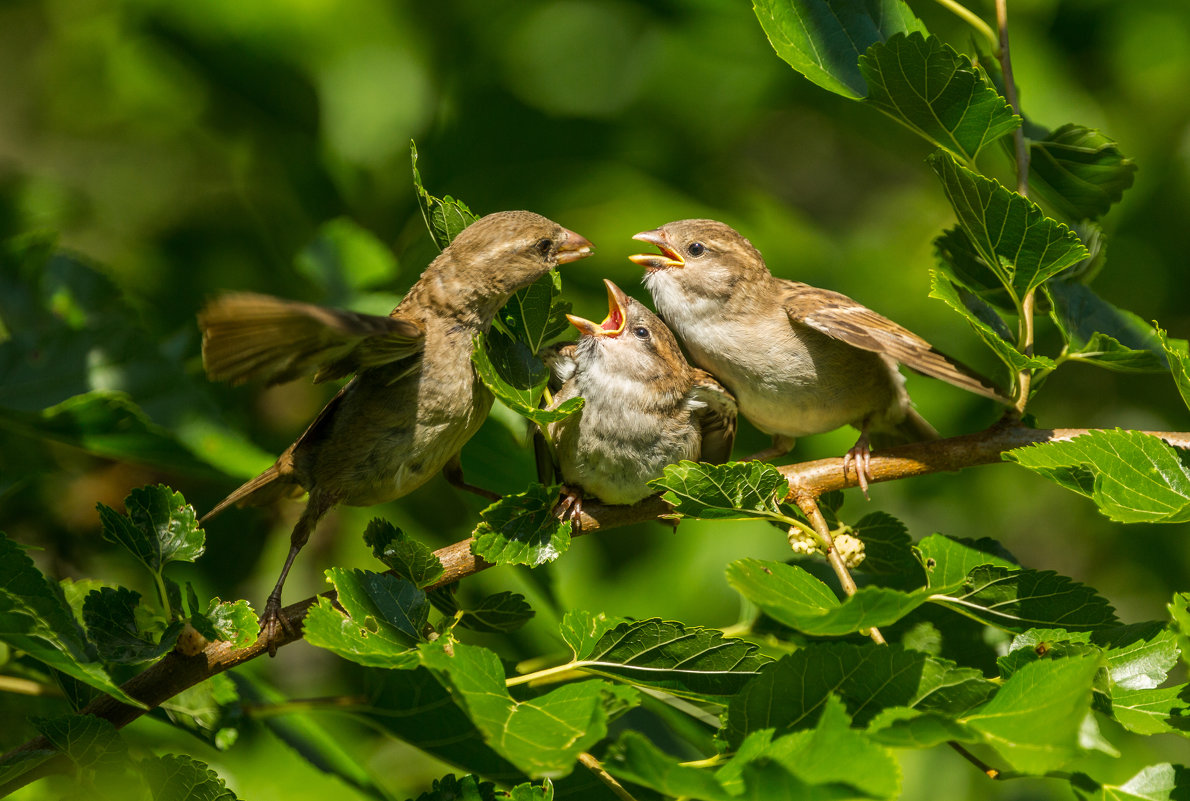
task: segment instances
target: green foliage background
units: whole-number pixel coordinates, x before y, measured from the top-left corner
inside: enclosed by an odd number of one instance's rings
[[[304,2],[16,1],[0,6],[0,237],[46,231],[105,281],[59,257],[42,274],[55,318],[70,327],[33,365],[5,364],[0,404],[0,525],[53,577],[100,576],[151,593],[151,581],[99,537],[98,502],[117,507],[131,488],[160,481],[179,489],[201,513],[290,443],[333,390],[300,382],[268,390],[208,385],[202,375],[194,313],[217,290],[243,289],[385,313],[434,255],[410,180],[408,141],[417,139],[427,189],[463,198],[478,214],[515,207],[537,210],[592,239],[597,256],[563,268],[564,294],[583,317],[602,317],[605,275],[627,289],[638,284],[631,234],[685,216],[721,218],[749,236],[777,274],[842,291],[907,325],[978,369],[996,371],[992,356],[943,304],[927,299],[933,237],[954,218],[924,160],[931,147],[880,114],[815,87],[776,58],[747,3],[706,0],[638,3],[589,0],[514,3]],[[1112,302],[1185,338],[1190,195],[1190,16],[1183,1],[1020,0],[1010,5],[1014,63],[1026,113],[1050,127],[1071,120],[1105,131],[1139,167],[1134,184],[1105,221],[1111,244],[1096,290]],[[1051,569],[1098,588],[1125,621],[1157,619],[1190,572],[1187,527],[1110,524],[1082,499],[1011,465],[1001,465],[875,487],[873,504],[902,518],[916,539],[934,533],[998,539],[1026,565]],[[735,558],[784,559],[786,539],[764,523],[690,521],[675,534],[655,524],[580,539],[559,563],[540,570],[500,568],[467,580],[462,594],[521,591],[539,613],[527,627],[486,643],[511,661],[564,650],[553,632],[566,608],[730,627],[742,612],[722,570]],[[340,509],[321,526],[286,587],[291,601],[322,589],[325,566],[377,567],[360,535],[377,514],[428,544],[441,546],[469,535],[482,504],[436,480],[408,499],[372,510]],[[1030,408],[1040,425],[1186,430],[1186,410],[1167,374],[1119,374],[1073,365],[1055,374]],[[293,758],[257,723],[246,725],[237,748],[221,753],[148,719],[127,732],[131,742],[189,752],[212,765],[244,799],[343,797],[352,791]],[[93,388],[126,392],[154,424],[179,433],[184,449],[114,461],[28,434],[39,411]],[[230,512],[209,524],[206,557],[179,572],[211,595],[262,601],[280,563],[298,504],[275,511]],[[1041,781],[994,786],[945,749],[902,753],[907,799],[944,787],[949,798],[1047,798]],[[501,492],[517,491],[535,475],[519,419],[498,411],[462,454],[470,479]],[[320,719],[398,795],[416,794],[449,769],[393,740],[323,713]],[[360,668],[305,644],[247,669],[295,698],[356,692]],[[995,419],[989,404],[928,379],[909,378],[918,409],[946,435],[976,430]],[[14,340],[43,326],[14,269],[2,264],[0,300]],[[1144,765],[1184,757],[1142,750],[1185,746],[1141,743],[1122,760],[1086,756],[1097,779],[1122,781]],[[931,31],[956,44],[969,38],[959,22],[933,4],[912,4]],[[799,442],[794,459],[839,455],[855,435],[844,430]],[[33,733],[0,696],[0,749],[15,746]],[[737,453],[749,453],[765,440],[745,425]]]

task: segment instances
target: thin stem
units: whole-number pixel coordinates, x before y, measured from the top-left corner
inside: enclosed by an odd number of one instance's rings
[[[11,676],[0,676],[0,692],[5,692],[33,696],[48,696],[59,697],[63,694],[58,688],[23,678]]]
[[[510,687],[528,683],[563,673],[572,672],[579,672],[581,668],[590,663],[578,661],[568,662],[568,663],[509,678],[505,682],[506,687]]]
[[[816,538],[826,544],[826,553],[828,561],[835,572],[846,595],[851,596],[857,592],[857,588],[848,568],[835,547],[829,526],[820,510],[815,495],[800,493],[793,499],[811,523],[816,533]],[[887,644],[878,628],[872,627],[868,633],[871,639],[878,644]]]
[[[963,746],[957,742],[953,741],[948,741],[949,746],[991,779],[995,779],[1002,778],[1002,773],[997,769],[982,761]]]
[[[1020,350],[1027,357],[1033,355],[1034,326],[1033,314],[1035,303],[1035,290],[1030,290],[1023,299],[1021,310],[1021,323]],[[1023,413],[1028,402],[1032,379],[1032,372],[1028,367],[1021,370],[1018,376],[1018,395],[1014,407],[1018,413]]]
[[[992,49],[998,56],[999,45],[995,31],[980,17],[955,0],[937,0],[938,3],[962,19],[978,31],[980,35],[987,39]]]
[[[367,696],[338,696],[333,697],[302,699],[295,699],[283,702],[264,704],[242,704],[242,710],[252,718],[268,718],[310,711],[360,709],[367,707],[369,700]]]
[[[613,777],[604,769],[602,765],[594,756],[587,752],[583,752],[578,755],[578,761],[594,774],[618,798],[622,801],[637,801],[634,797]]]

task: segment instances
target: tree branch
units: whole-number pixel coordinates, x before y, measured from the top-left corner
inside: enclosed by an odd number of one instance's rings
[[[1091,429],[1033,429],[1007,418],[988,429],[973,434],[897,447],[871,454],[870,483],[884,482],[998,462],[1006,451],[1033,444],[1074,439]],[[122,685],[123,691],[152,708],[208,678],[268,653],[263,639],[238,650],[226,642],[212,642],[196,656],[184,656],[174,651]],[[790,482],[790,499],[800,496],[818,497],[827,492],[858,486],[854,471],[843,472],[843,458],[829,458],[778,467]],[[582,527],[574,537],[656,519],[672,510],[658,495],[631,506],[610,506],[592,502],[583,504]],[[492,566],[470,552],[470,537],[434,552],[446,569],[443,578],[428,590],[464,578]],[[105,695],[92,701],[82,710],[123,728],[148,710],[129,706]],[[285,607],[282,611],[291,631],[299,632],[307,610],[318,600],[316,595]],[[54,759],[0,787],[0,796],[54,771]],[[4,762],[31,752],[52,750],[52,745],[43,737],[35,738],[0,757]],[[1190,450],[1190,432],[1146,432],[1176,447]],[[279,648],[301,637],[283,630]]]

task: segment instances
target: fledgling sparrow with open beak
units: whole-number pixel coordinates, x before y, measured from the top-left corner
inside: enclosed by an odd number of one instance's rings
[[[773,445],[754,458],[769,458],[789,452],[798,437],[829,431],[849,423],[862,433],[843,461],[845,474],[854,462],[859,483],[866,494],[869,478],[869,433],[890,433],[910,441],[938,438],[936,430],[913,409],[898,364],[1008,405],[1010,401],[975,373],[940,353],[922,338],[842,294],[773,276],[755,246],[728,225],[712,220],[694,219],[672,222],[633,238],[655,245],[661,253],[633,255],[630,259],[647,270],[644,279],[660,315],[680,338],[694,363],[713,374],[736,395],[741,413],[759,429],[773,436]]]
[[[254,294],[227,294],[212,301],[199,313],[205,369],[212,380],[283,382],[314,371],[316,382],[355,374],[273,466],[232,493],[203,518],[203,522],[232,504],[265,505],[279,498],[309,493],[307,504],[292,532],[290,552],[262,615],[262,629],[272,655],[281,624],[281,591],[290,566],[323,515],[335,505],[368,506],[396,499],[416,489],[442,469],[455,486],[476,490],[463,482],[458,452],[485,420],[494,398],[473,371],[471,356],[474,336],[489,329],[494,316],[512,294],[557,266],[592,254],[590,241],[546,218],[528,211],[508,211],[487,215],[464,229],[432,263],[388,317],[365,315]]]
[[[560,511],[579,520],[582,494],[592,495],[609,504],[634,504],[655,492],[646,482],[662,475],[666,466],[686,459],[720,463],[729,458],[736,427],[736,400],[710,375],[687,364],[674,337],[657,316],[606,279],[609,312],[602,324],[568,314],[569,319],[582,336],[577,342],[557,348],[547,359],[557,379],[563,382],[554,399],[554,406],[578,395],[586,400],[581,410],[547,427],[555,444],[561,474],[569,489]]]

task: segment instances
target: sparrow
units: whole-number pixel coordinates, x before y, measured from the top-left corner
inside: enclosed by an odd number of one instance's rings
[[[757,248],[727,224],[705,218],[672,222],[632,237],[656,246],[661,253],[632,255],[629,259],[646,270],[644,281],[662,318],[681,339],[693,363],[715,375],[738,399],[740,412],[760,430],[773,436],[772,446],[751,457],[765,459],[788,453],[797,438],[851,425],[860,430],[860,438],[844,457],[844,475],[854,464],[859,485],[867,495],[870,455],[869,434],[883,432],[905,441],[936,439],[939,433],[912,407],[898,364],[1008,405],[1012,402],[974,372],[946,356],[917,335],[842,294],[773,276]]]
[[[542,216],[528,211],[507,211],[487,215],[465,228],[429,266],[388,317],[361,314],[254,294],[227,294],[212,301],[199,313],[204,366],[210,379],[237,383],[257,378],[272,385],[313,371],[315,382],[353,375],[302,434],[267,470],[234,491],[203,517],[203,522],[231,505],[262,505],[308,492],[308,501],[292,532],[290,550],[262,617],[262,630],[273,656],[283,621],[280,614],[282,587],[294,560],[324,514],[335,505],[368,506],[392,500],[412,492],[442,469],[453,485],[492,496],[464,483],[458,453],[487,416],[494,398],[474,373],[471,358],[474,337],[488,330],[495,315],[515,291],[532,283],[556,266],[590,256],[593,247],[587,239]]]
[[[661,476],[666,466],[684,460],[723,462],[729,458],[736,429],[736,400],[711,375],[688,364],[671,332],[658,317],[607,279],[608,315],[600,324],[572,315],[566,316],[582,336],[577,342],[556,348],[546,359],[561,387],[553,398],[553,407],[573,397],[584,397],[585,405],[577,412],[546,427],[555,447],[562,479],[567,486],[557,512],[579,522],[583,494],[590,494],[609,504],[633,504],[656,492],[647,482]]]

